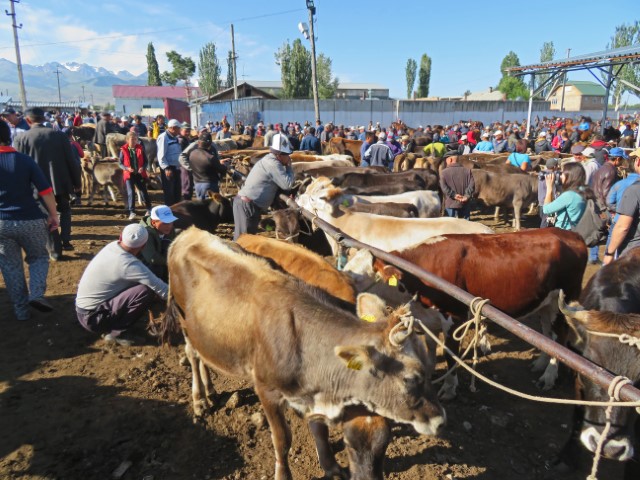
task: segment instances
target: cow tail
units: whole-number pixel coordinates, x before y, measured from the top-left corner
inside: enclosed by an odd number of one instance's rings
[[[180,321],[184,316],[180,308],[176,302],[169,289],[167,308],[160,322],[153,327],[152,334],[159,338],[160,342],[164,345],[169,344],[172,334],[176,334],[181,332]]]

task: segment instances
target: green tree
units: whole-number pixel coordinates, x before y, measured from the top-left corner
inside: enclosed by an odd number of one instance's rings
[[[161,86],[162,84],[158,65],[155,54],[155,50],[152,42],[149,42],[146,55],[147,63],[148,79],[147,86]]]
[[[280,65],[283,90],[282,98],[310,98],[311,94],[311,54],[302,44],[301,39],[296,39],[291,46],[288,41],[275,53],[276,64]]]
[[[616,78],[613,88],[614,105],[615,110],[618,111],[622,95],[626,92],[630,92],[636,94],[638,93],[620,80],[623,80],[637,86],[640,81],[640,66],[628,64],[623,66]],[[630,25],[624,24],[616,26],[615,32],[606,48],[608,49],[620,48],[635,45],[640,43],[640,23],[636,21]]]
[[[199,78],[199,85],[203,94],[209,96],[213,95],[219,91],[221,80],[221,68],[216,53],[216,48],[214,42],[208,42],[200,51],[198,69],[200,77]]]
[[[542,63],[547,62],[553,60],[556,54],[553,41],[548,42],[544,42],[542,47],[540,51],[540,62]],[[548,74],[545,74],[537,76],[538,85],[542,85],[551,76]],[[540,94],[545,99],[551,88],[551,85],[547,85]]]
[[[418,77],[418,88],[417,95],[419,98],[423,98],[428,97],[429,93],[429,88],[431,69],[431,58],[427,54],[423,54],[421,58],[420,67]]]
[[[177,52],[172,50],[172,51],[166,53],[167,57],[173,68],[172,72],[166,71],[161,74],[162,81],[170,85],[175,86],[179,81],[183,81],[188,86],[190,78],[194,75],[196,66],[193,60],[189,57],[183,57]]]
[[[339,82],[338,78],[332,78],[332,62],[330,58],[323,54],[321,54],[317,57],[316,66],[316,73],[318,84],[318,97],[321,99],[326,99],[333,98],[338,88]]]
[[[529,96],[529,91],[521,78],[510,76],[506,69],[512,67],[520,66],[520,61],[516,53],[511,50],[504,58],[501,63],[500,69],[502,76],[497,88],[501,92],[510,100],[514,100],[520,97],[528,100]]]
[[[407,92],[407,98],[410,99],[412,98],[413,88],[415,83],[417,71],[417,62],[411,58],[407,60],[406,70]]]

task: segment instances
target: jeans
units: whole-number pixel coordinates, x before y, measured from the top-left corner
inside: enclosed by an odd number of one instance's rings
[[[202,200],[209,198],[207,194],[207,190],[210,190],[215,193],[219,193],[219,185],[216,181],[215,183],[194,183],[195,188],[196,198]]]
[[[466,220],[470,220],[470,207],[467,203],[460,208],[445,208],[448,217],[461,218]]]
[[[589,248],[589,261],[592,262],[597,262],[599,259],[598,254],[599,250],[599,246],[597,245]]]
[[[151,210],[151,203],[149,195],[147,191],[144,178],[138,174],[131,174],[130,178],[125,181],[126,188],[127,192],[127,208],[130,213],[135,213],[135,187],[141,193],[147,210]]]

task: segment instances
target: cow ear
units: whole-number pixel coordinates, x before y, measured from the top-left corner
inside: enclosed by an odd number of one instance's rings
[[[397,286],[397,282],[402,279],[403,273],[399,269],[392,265],[385,265],[381,268],[377,270],[380,276],[385,283],[389,282],[388,283],[393,286]]]
[[[386,302],[376,295],[369,293],[362,293],[357,296],[356,310],[358,317],[364,321],[375,322],[385,318],[386,316]]]
[[[335,354],[343,361],[347,368],[354,370],[360,370],[365,369],[367,370],[374,366],[373,360],[373,356],[375,349],[371,346],[364,345],[362,346],[336,346],[334,349]]]

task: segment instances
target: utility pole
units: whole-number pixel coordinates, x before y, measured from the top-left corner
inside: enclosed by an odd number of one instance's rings
[[[61,98],[60,82],[59,77],[61,72],[60,72],[58,67],[56,68],[57,82],[58,90],[59,102],[62,103]]]
[[[22,24],[18,25],[16,23],[15,3],[19,3],[20,0],[10,0],[11,10],[11,14],[5,9],[5,14],[12,17],[12,23],[14,39],[14,43],[16,52],[16,60],[18,72],[19,82],[20,89],[21,101],[23,112],[27,109],[27,103],[22,68],[19,45],[17,29],[22,28]]]
[[[560,110],[562,112],[564,111],[564,107],[565,89],[567,75],[565,70],[563,78],[562,89],[561,105]],[[569,47],[567,50],[567,58],[569,58],[571,50]]]
[[[306,5],[309,11],[310,33],[310,39],[312,58],[311,57],[312,67],[312,81],[314,105],[316,121],[320,120],[317,79],[316,66],[315,36],[314,31],[314,23],[313,16],[315,15],[316,11],[313,0],[306,0]]]
[[[235,46],[234,31],[234,27],[231,23],[231,33],[232,55],[232,73],[233,79],[234,95],[234,99],[238,99],[237,79],[236,70],[236,57]]]
[[[82,102],[86,102],[85,91],[85,87],[86,86],[82,85]]]

